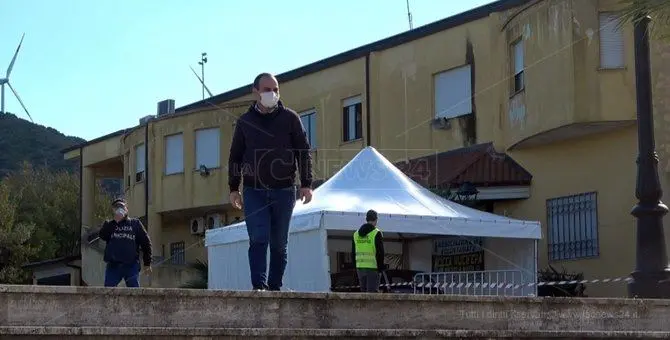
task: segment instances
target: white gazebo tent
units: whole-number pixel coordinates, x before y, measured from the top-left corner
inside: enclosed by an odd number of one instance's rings
[[[289,248],[289,260],[284,279],[285,287],[292,290],[322,292],[330,290],[331,257],[335,253],[329,249],[338,246],[351,250],[350,241],[332,240],[333,236],[350,236],[364,221],[366,212],[371,208],[379,213],[379,225],[386,239],[399,234],[406,238],[422,238],[409,249],[410,266],[412,270],[431,271],[433,243],[425,236],[464,236],[484,238],[485,260],[486,270],[521,270],[525,283],[536,282],[537,268],[537,240],[541,238],[541,227],[539,223],[513,219],[484,212],[466,207],[440,197],[410,179],[372,147],[366,147],[335,175],[314,191],[313,200],[308,205],[297,201],[290,225]],[[206,231],[209,267],[209,289],[217,289],[250,290],[248,260],[248,238],[245,222]]]

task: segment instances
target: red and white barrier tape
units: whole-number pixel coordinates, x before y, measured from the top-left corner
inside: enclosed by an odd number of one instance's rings
[[[385,284],[381,284],[382,287],[411,287],[427,289],[434,288],[442,289],[453,288],[461,289],[461,288],[504,289],[518,289],[535,286],[539,287],[544,286],[556,286],[582,284],[610,283],[629,282],[633,280],[631,277],[615,277],[617,278],[612,278],[585,280],[547,281],[543,281],[535,283],[525,283],[521,284],[515,283],[507,283],[503,282],[499,283],[495,282],[469,282],[465,283],[447,282],[443,283],[437,282],[420,282],[416,283],[412,282],[408,282]],[[333,287],[336,289],[347,289],[360,288],[357,284],[356,286],[341,286]]]

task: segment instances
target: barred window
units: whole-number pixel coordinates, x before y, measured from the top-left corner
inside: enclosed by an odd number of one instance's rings
[[[565,260],[594,257],[599,256],[597,201],[597,192],[591,192],[555,198],[547,200],[547,221],[548,255],[550,261]]]
[[[179,265],[184,264],[185,264],[185,241],[182,241],[178,242],[170,243],[170,259],[171,264]]]

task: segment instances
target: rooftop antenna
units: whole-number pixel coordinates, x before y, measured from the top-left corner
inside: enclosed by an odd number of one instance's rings
[[[411,30],[413,29],[412,16],[410,9],[409,0],[406,0],[407,9],[407,13],[409,25],[409,29]]]
[[[194,74],[198,79],[199,81],[202,85],[204,89],[205,90],[206,90],[210,97],[213,97],[213,95],[209,89],[208,89],[203,80],[196,72],[193,68],[194,67],[190,67],[190,68]],[[203,99],[204,101],[204,97],[203,95]]]
[[[205,98],[205,88],[204,81],[205,77],[204,70],[204,66],[207,62],[208,61],[207,54],[208,53],[204,52],[202,53],[201,54],[201,61],[198,62],[199,65],[201,65],[201,78],[203,86],[202,91],[202,95],[204,101]]]
[[[0,78],[0,114],[8,113],[5,109],[5,85],[7,85],[14,95],[28,116],[31,122],[33,122],[32,118],[17,92],[12,86],[9,81],[9,77],[13,68],[15,62],[25,36],[24,32],[6,72],[5,78]]]

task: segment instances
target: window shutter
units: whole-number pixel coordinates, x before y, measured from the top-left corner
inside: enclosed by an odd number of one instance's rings
[[[145,171],[145,144],[141,144],[136,147],[135,152],[136,160],[135,158],[136,169],[136,173],[139,173]]]
[[[183,144],[183,134],[179,133],[181,134],[176,134],[165,137],[165,174],[173,174],[183,172],[184,151]]]
[[[469,64],[458,68],[440,73],[434,76],[434,105],[436,118],[452,118],[472,113],[471,68]]]
[[[514,73],[515,75],[523,71],[524,71],[524,47],[523,40],[518,41],[514,46]]]
[[[197,170],[202,165],[204,165],[208,168],[215,168],[220,166],[220,132],[219,128],[200,129],[196,131],[196,162],[195,166]]]
[[[600,42],[599,46],[600,52],[600,67],[605,69],[618,68],[624,67],[624,39],[622,30],[618,28],[618,19],[616,14],[611,12],[604,12],[599,14],[599,33],[600,31],[599,38]]]
[[[514,62],[513,69],[513,92],[515,93],[524,89],[525,88],[524,69],[524,45],[523,40],[520,40],[513,45],[513,56]]]

